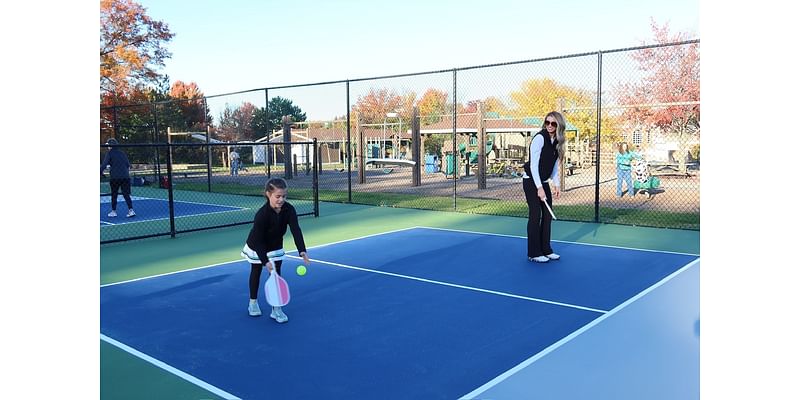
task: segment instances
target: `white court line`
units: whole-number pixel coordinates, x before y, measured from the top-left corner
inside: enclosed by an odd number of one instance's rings
[[[250,210],[250,208],[237,208],[235,209],[210,212],[206,212],[195,214],[176,216],[175,219],[194,217],[201,216],[216,214],[234,212],[245,210]],[[169,220],[169,216],[164,218],[147,219],[131,220],[131,221],[118,224],[112,224],[117,225],[137,223],[141,223],[155,221],[162,221]]]
[[[210,206],[229,207],[237,208],[237,206],[231,206],[211,203],[207,203],[188,201],[184,200],[172,199],[176,202],[191,204],[204,205]],[[135,196],[131,196],[132,201],[135,200],[143,201],[144,200],[156,200],[165,202],[169,203],[169,199],[161,198],[139,197]],[[110,197],[111,196],[106,196],[109,197],[109,201],[101,201],[101,204],[110,203]],[[118,195],[118,202],[120,197],[122,195]],[[105,195],[101,197],[106,197]]]
[[[101,196],[100,204],[110,204],[111,202],[111,198],[112,196],[110,194],[106,196]],[[131,195],[131,200],[133,201],[146,200],[153,199],[155,198],[143,197],[135,196]],[[124,202],[124,197],[122,194],[118,194],[117,197],[118,202]]]
[[[333,262],[311,259],[318,263],[327,264],[343,268],[368,272],[418,281],[422,282],[463,289],[486,293],[519,299],[572,308],[599,313],[604,314],[608,311],[593,308],[547,300],[491,290],[472,287],[445,282],[388,272],[353,266]],[[287,257],[302,260],[302,257],[287,255]]]
[[[696,259],[655,284],[648,288],[596,319],[538,353],[471,392],[463,396],[458,400],[467,400],[474,399],[482,393],[491,388],[555,350],[572,340],[576,337],[590,329],[618,312],[675,277],[686,270],[699,263],[700,259]]]
[[[359,267],[315,259],[309,259],[315,262],[350,269],[413,280],[429,283],[475,291],[498,295],[502,296],[555,305],[578,309],[604,314],[608,311],[542,299],[518,295],[502,292],[466,286],[411,276]],[[128,283],[144,280],[198,270],[208,268],[239,262],[245,262],[244,258],[239,260],[225,262],[183,270],[171,272],[106,284],[100,286],[101,288]],[[287,257],[302,260],[302,257],[286,254]],[[291,251],[296,253],[296,250]]]
[[[339,244],[357,240],[373,237],[410,230],[415,229],[420,227],[414,227],[404,228],[388,231],[372,234],[362,236],[344,240],[322,244],[320,245],[309,247],[306,249],[313,249],[320,248],[336,244]]]
[[[214,264],[165,273],[117,282],[102,285],[99,287],[103,287],[132,282],[147,279],[191,271],[234,263],[241,261],[246,261],[242,258],[235,259],[237,260],[226,261]],[[335,244],[343,243],[360,239],[407,230],[417,228],[415,227],[410,227],[396,230],[362,236],[350,239],[309,247],[306,249],[311,249],[323,247]],[[298,252],[297,250],[293,250],[286,253]]]
[[[240,398],[214,386],[167,364],[159,360],[145,354],[105,335],[101,333],[100,336],[102,340],[119,348],[135,356],[156,366],[181,378],[194,384],[227,400],[241,400]]]
[[[209,203],[197,202],[182,200],[173,199],[173,201],[178,202],[189,204],[204,205],[210,206],[225,207],[238,208],[242,209],[246,209],[248,207],[241,207],[228,205]],[[169,199],[143,197],[142,197],[131,196],[132,200],[157,200],[169,203]],[[106,202],[101,201],[101,204],[110,203],[110,200]]]
[[[242,261],[247,261],[242,258],[235,259],[237,260],[226,261],[214,264],[197,267],[181,270],[148,276],[123,281],[101,284],[100,288],[121,284],[170,275],[213,267],[234,263]],[[337,244],[380,235],[412,229],[416,227],[412,227],[410,228],[405,228],[397,230],[363,236],[355,238],[309,247],[306,249],[311,249],[323,247],[334,244]],[[293,250],[286,253],[292,253],[297,252],[297,250]]]
[[[237,260],[224,262],[198,267],[175,271],[159,274],[137,278],[132,279],[123,281],[115,282],[110,283],[101,285],[100,288],[133,282],[154,278],[177,274],[187,272],[208,268],[229,264],[241,261],[243,262],[246,261],[242,258]]]
[[[421,226],[414,226],[412,227],[404,228],[357,237],[323,244],[306,248],[308,249],[315,249],[337,244],[373,237],[415,229],[426,229],[466,233],[482,235],[488,235],[523,239],[527,237],[521,236],[461,230]],[[234,259],[236,260],[227,261],[214,264],[149,276],[101,285],[100,288],[108,286],[131,282],[158,277],[207,268],[243,261],[243,259]],[[696,254],[660,251],[645,249],[628,248],[605,245],[563,241],[558,242],[599,247],[630,250],[647,251],[652,252],[683,255],[700,256]],[[297,252],[297,250],[293,250],[287,253]],[[145,220],[148,221],[159,221],[157,220]],[[233,210],[223,211],[228,212]]]
[[[699,254],[678,252],[667,251],[647,249],[626,247],[608,245],[588,243],[557,240],[552,240],[553,242],[573,244],[597,247],[619,249],[636,251],[651,252],[669,254],[695,256],[699,256]],[[443,228],[420,226],[416,226],[415,228],[448,231],[473,234],[494,236],[527,239],[527,237],[523,236],[504,234],[493,233],[472,231]]]

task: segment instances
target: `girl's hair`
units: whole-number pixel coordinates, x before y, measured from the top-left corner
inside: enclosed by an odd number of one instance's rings
[[[562,114],[556,111],[552,111],[546,115],[544,121],[546,121],[547,117],[551,117],[555,118],[558,124],[556,131],[556,138],[558,142],[556,147],[558,154],[559,159],[564,160],[565,150],[565,120]],[[542,129],[546,131],[546,128],[543,121]]]
[[[281,178],[270,178],[266,184],[265,188],[265,192],[268,193],[272,193],[274,190],[279,189],[284,189],[284,191],[287,187],[287,184],[285,180]]]
[[[618,144],[618,152],[621,154],[625,154],[625,153],[630,151],[630,146],[625,142],[621,142],[619,143]],[[625,151],[623,151],[623,146],[626,146]]]

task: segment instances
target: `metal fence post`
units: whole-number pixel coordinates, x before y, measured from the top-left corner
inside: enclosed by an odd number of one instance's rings
[[[167,144],[168,148],[167,155],[167,179],[168,201],[170,228],[170,237],[174,238],[176,235],[175,221],[174,198],[173,187],[174,179],[172,171],[173,170],[172,165],[173,160],[172,157],[172,147],[170,135],[167,135]]]
[[[321,151],[318,147],[318,142],[317,138],[313,138],[313,153],[315,156],[315,161],[313,164],[313,175],[312,179],[314,208],[314,216],[319,218],[319,170],[317,166],[321,164]]]
[[[350,80],[346,81],[346,86],[347,122],[346,131],[347,129],[346,151],[345,151],[347,166],[347,182],[348,188],[347,192],[348,196],[348,203],[352,203],[352,152],[351,131],[350,108]]]
[[[293,175],[292,160],[293,162],[292,156],[291,123],[291,118],[288,114],[282,117],[283,134],[284,146],[284,175],[285,179],[292,179]]]
[[[457,182],[459,174],[459,166],[457,165],[456,146],[457,148],[456,139],[457,126],[456,117],[457,103],[456,99],[457,81],[457,70],[453,69],[453,97],[452,120],[453,129],[452,136],[452,145],[453,175],[453,210],[457,210]]]
[[[206,129],[207,159],[207,174],[208,192],[212,192],[211,184],[213,163],[212,160],[212,149],[210,143],[210,127],[207,121],[207,106],[206,99],[204,96],[203,101],[203,123]]]
[[[596,139],[596,152],[595,156],[596,168],[595,195],[594,222],[599,222],[599,208],[600,186],[600,173],[601,151],[601,122],[602,90],[602,51],[598,51],[598,72],[597,101],[596,99],[597,107],[597,119],[596,130],[597,134]]]

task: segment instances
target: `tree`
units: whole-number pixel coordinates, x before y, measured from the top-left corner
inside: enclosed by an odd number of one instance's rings
[[[508,111],[514,116],[519,117],[528,117],[532,116],[543,117],[549,112],[557,109],[560,103],[567,104],[575,104],[585,106],[592,105],[593,100],[590,94],[585,91],[556,83],[553,79],[544,78],[542,79],[534,79],[528,80],[522,83],[520,90],[512,92],[510,96],[515,107],[511,107]]]
[[[549,78],[527,80],[522,83],[520,90],[511,93],[512,106],[506,110],[510,115],[517,117],[543,117],[551,111],[563,111],[564,116],[568,123],[575,127],[577,132],[572,130],[565,132],[566,140],[575,140],[578,134],[582,138],[596,137],[597,131],[596,125],[597,117],[595,96],[587,91],[560,84]],[[604,134],[604,139],[608,140],[613,137],[616,127],[614,120],[608,116],[603,116],[602,127]],[[581,109],[578,111],[570,111],[577,108]]]
[[[256,139],[255,132],[252,128],[252,122],[257,108],[251,103],[245,101],[240,107],[232,108],[227,103],[220,115],[220,120],[217,132],[218,136],[224,141],[228,141],[233,142],[243,140],[252,140]]]
[[[483,100],[482,101],[484,105],[484,112],[508,113],[507,108],[500,99],[490,96]],[[460,103],[458,106],[458,113],[477,113],[477,108],[478,100],[469,101],[464,107]]]
[[[251,123],[251,129],[256,136],[261,137],[268,135],[274,130],[282,129],[282,117],[286,115],[291,116],[294,122],[299,122],[306,121],[306,113],[299,107],[293,104],[291,100],[276,96],[269,101],[267,108],[260,108],[255,110]],[[267,118],[267,109],[269,110],[269,118]]]
[[[405,105],[408,101],[395,92],[387,89],[377,89],[371,88],[369,92],[364,96],[360,96],[356,102],[352,107],[352,112],[358,113],[360,122],[368,124],[382,123],[386,117],[386,113],[396,112]],[[403,112],[410,115],[409,110],[403,109]]]
[[[440,121],[442,116],[452,114],[452,109],[448,102],[449,95],[445,92],[437,89],[429,88],[423,95],[417,104],[421,118],[421,125],[428,125]]]
[[[175,103],[183,117],[185,128],[191,130],[201,130],[205,128],[204,124],[212,124],[212,118],[208,113],[205,107],[204,99],[204,95],[195,82],[185,83],[179,80],[171,86],[169,94],[171,98],[175,100]]]
[[[160,140],[154,129],[157,123],[160,127],[168,126],[170,119],[163,110],[165,106],[148,103],[165,100],[169,98],[165,88],[165,82],[161,80],[151,87],[135,87],[123,95],[118,95],[108,92],[101,95],[101,111],[100,115],[101,133],[101,142],[110,137],[116,137],[120,142],[139,143],[149,143]],[[114,106],[122,103],[122,106]]]
[[[688,44],[646,48],[638,50],[631,55],[638,64],[638,69],[644,72],[645,76],[638,82],[618,85],[616,95],[618,103],[637,107],[626,108],[622,114],[623,118],[641,126],[657,128],[663,132],[677,136],[680,171],[686,172],[685,157],[688,151],[687,139],[694,134],[699,137],[700,123],[700,67],[699,44]],[[687,41],[689,37],[688,33],[670,34],[668,23],[661,26],[651,19],[651,25],[657,44],[664,44]]]
[[[444,135],[429,135],[424,141],[424,150],[426,154],[432,154],[436,155],[441,154],[442,148],[444,147],[444,143],[447,137]]]
[[[163,46],[175,36],[164,22],[154,20],[146,14],[146,9],[132,0],[100,0],[100,93],[110,93],[117,96],[129,93],[138,86],[146,85],[157,81],[162,77],[156,70],[164,65],[164,60],[170,58],[172,54]]]

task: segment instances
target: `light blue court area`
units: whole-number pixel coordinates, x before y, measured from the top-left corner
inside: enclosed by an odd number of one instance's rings
[[[108,214],[111,210],[111,196],[101,196],[100,205],[100,225],[104,226],[117,225],[152,220],[156,220],[169,219],[170,213],[168,200],[163,199],[132,196],[133,207],[135,211],[136,215],[130,218],[125,217],[128,211],[127,206],[122,195],[118,195],[117,207],[116,209],[118,216],[109,218]],[[190,216],[242,210],[244,208],[238,207],[226,206],[220,205],[176,200],[174,203],[174,214],[176,218]]]
[[[296,276],[296,252],[284,264],[283,274],[292,290],[292,302],[284,309],[291,320],[283,325],[270,320],[268,307],[261,297],[262,318],[247,315],[249,264],[239,261],[101,287],[101,330],[104,340],[226,398],[259,399],[518,399],[523,398],[662,399],[699,398],[699,256],[561,242],[553,243],[563,259],[545,264],[530,263],[525,256],[526,238],[416,227],[308,249],[313,262],[305,276]]]

